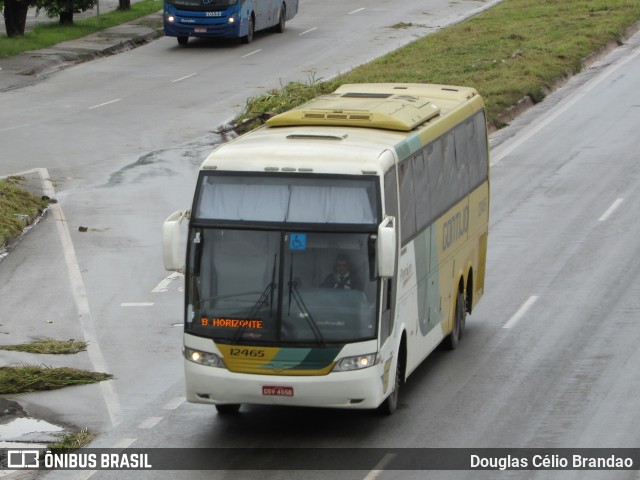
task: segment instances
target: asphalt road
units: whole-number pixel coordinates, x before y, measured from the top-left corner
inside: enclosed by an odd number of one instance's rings
[[[65,358],[1,352],[3,363],[33,363],[104,371],[114,374],[116,380],[86,387],[20,396],[20,403],[34,416],[104,434],[117,424],[134,422],[147,408],[172,399],[173,390],[181,391],[181,282],[168,280],[160,259],[160,224],[172,210],[189,206],[198,165],[221,138],[211,132],[238,112],[246,99],[292,80],[311,81],[326,79],[394,49],[416,38],[492,5],[497,2],[466,1],[453,4],[442,0],[431,3],[427,9],[420,0],[407,1],[401,10],[381,0],[371,2],[302,0],[298,17],[288,23],[285,34],[259,34],[249,47],[233,42],[192,41],[187,48],[179,48],[174,39],[164,38],[143,47],[65,69],[31,85],[0,93],[0,175],[28,172],[33,181],[43,178],[47,194],[58,199],[47,220],[38,225],[2,263],[0,285],[3,343],[22,343],[36,336],[87,339],[89,352]],[[402,22],[415,25],[410,28],[393,28]]]

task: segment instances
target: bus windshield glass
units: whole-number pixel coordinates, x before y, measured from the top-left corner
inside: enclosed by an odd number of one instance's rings
[[[167,0],[167,3],[174,5],[180,6],[201,7],[205,7],[208,9],[225,9],[238,3],[238,0]]]
[[[371,233],[333,233],[306,231],[274,231],[215,228],[193,228],[190,234],[190,250],[187,274],[187,308],[186,331],[195,334],[231,343],[241,341],[273,344],[299,342],[307,344],[345,343],[376,338],[377,281],[372,277],[374,253]]]
[[[379,221],[376,181],[377,177],[337,177],[268,175],[256,176],[208,174],[201,177],[199,191],[194,209],[196,219],[236,221],[292,223],[377,225]]]

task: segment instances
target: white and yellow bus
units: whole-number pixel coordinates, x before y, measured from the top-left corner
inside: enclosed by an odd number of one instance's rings
[[[166,269],[185,272],[184,348],[187,401],[215,405],[220,413],[237,412],[241,403],[382,410],[391,413],[397,408],[399,386],[442,341],[455,348],[464,331],[465,319],[483,295],[489,214],[489,157],[483,100],[473,88],[417,84],[348,84],[293,110],[271,118],[266,125],[218,147],[202,164],[191,210],[174,212],[163,224],[163,252]],[[186,266],[179,253],[181,221],[188,219]],[[327,282],[337,268],[350,270],[348,283]]]

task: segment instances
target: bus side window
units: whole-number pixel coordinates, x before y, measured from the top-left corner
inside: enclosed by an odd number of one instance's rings
[[[416,234],[416,217],[415,202],[413,180],[413,168],[410,159],[399,163],[399,182],[400,186],[399,190],[401,214],[400,228],[401,234],[401,241],[403,245]]]
[[[413,176],[416,211],[416,227],[418,231],[423,230],[429,223],[431,219],[431,207],[429,187],[429,182],[427,172],[426,160],[422,151],[420,151],[412,158],[413,168]]]
[[[397,217],[397,188],[395,170],[393,168],[385,174],[384,181],[384,188],[385,190],[384,195],[385,211],[386,215],[389,215]]]
[[[431,215],[430,222],[439,217],[444,211],[446,207],[446,202],[444,190],[444,163],[442,143],[442,139],[437,139],[426,147],[430,199],[431,207]]]
[[[445,209],[447,209],[454,205],[459,200],[458,183],[458,174],[456,166],[455,147],[454,132],[452,130],[443,137],[444,147],[444,184],[446,187],[445,192]]]
[[[474,117],[466,121],[468,158],[469,162],[469,182],[470,190],[474,189],[482,182],[480,153],[478,150],[479,143],[477,137],[478,133],[476,127],[476,122]]]
[[[457,126],[454,133],[455,143],[455,158],[457,178],[458,194],[458,199],[461,199],[465,197],[469,191],[469,163],[467,147],[467,130],[464,123]]]

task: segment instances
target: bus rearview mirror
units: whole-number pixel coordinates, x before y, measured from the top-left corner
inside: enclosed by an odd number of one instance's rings
[[[180,226],[183,220],[189,217],[189,211],[181,210],[173,213],[163,222],[162,243],[162,249],[164,265],[166,270],[184,273],[184,258],[180,254]]]
[[[396,249],[396,240],[395,217],[391,216],[386,216],[382,223],[378,226],[377,251],[377,255],[378,277],[387,278],[393,277],[395,271]]]

